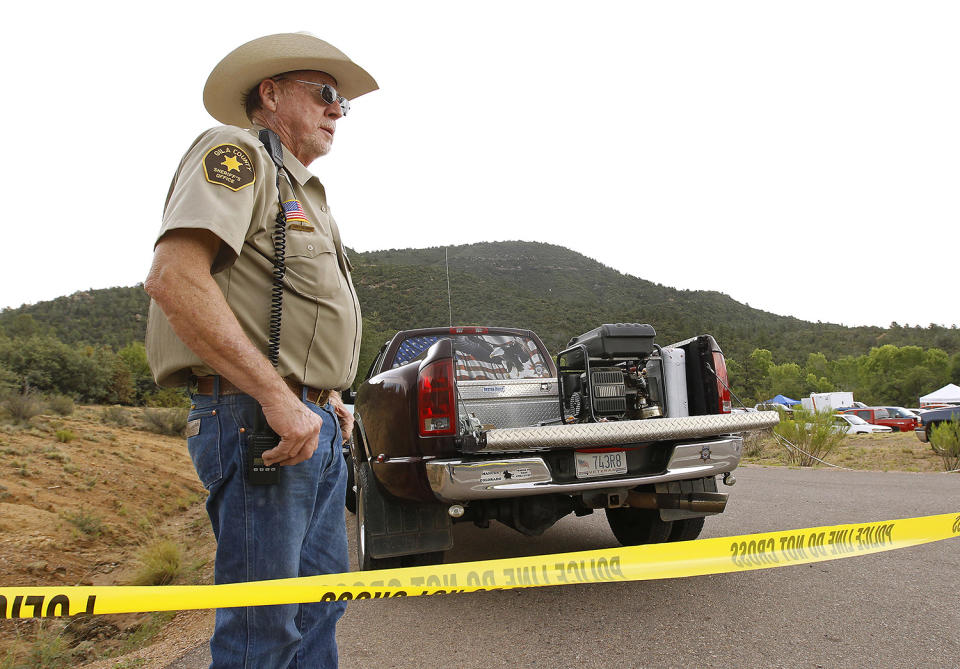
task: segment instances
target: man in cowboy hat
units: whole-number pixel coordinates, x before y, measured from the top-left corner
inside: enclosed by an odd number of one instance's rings
[[[235,49],[216,66],[205,84],[204,105],[222,125],[200,134],[181,161],[169,191],[146,288],[152,299],[147,334],[148,360],[159,385],[191,384],[194,391],[187,429],[188,449],[198,474],[209,493],[207,508],[217,542],[215,581],[219,584],[349,571],[343,507],[346,477],[341,450],[341,431],[349,437],[353,424],[336,391],[350,386],[355,376],[361,336],[361,320],[348,260],[322,184],[306,167],[330,150],[339,120],[348,112],[350,100],[378,88],[373,78],[332,45],[304,32],[262,36]],[[344,609],[341,602],[218,609],[211,649],[214,667],[324,667],[337,665],[334,628]],[[263,418],[280,440],[256,459],[252,434],[264,434]],[[272,159],[268,128],[283,147]],[[276,482],[259,478],[272,467],[277,471]]]

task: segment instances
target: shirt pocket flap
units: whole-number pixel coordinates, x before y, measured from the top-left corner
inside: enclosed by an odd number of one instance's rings
[[[341,273],[334,244],[331,239],[318,235],[288,234],[285,257],[286,273],[286,283],[293,291],[303,296],[315,299],[331,297],[341,290]]]
[[[292,235],[288,230],[286,242],[286,257],[313,258],[322,253],[330,253],[335,255],[335,247],[332,240],[321,236],[307,235],[294,233]]]

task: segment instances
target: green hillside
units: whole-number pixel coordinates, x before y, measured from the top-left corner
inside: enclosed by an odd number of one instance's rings
[[[960,351],[960,331],[953,327],[909,328],[850,327],[805,321],[753,309],[719,292],[678,290],[618,272],[580,254],[555,245],[526,242],[501,242],[459,246],[448,248],[453,322],[460,325],[476,324],[522,326],[535,330],[553,350],[562,347],[571,337],[604,322],[646,322],[655,325],[660,343],[667,343],[705,332],[715,335],[729,357],[744,359],[755,347],[771,350],[775,361],[804,363],[809,353],[822,353],[829,358],[861,355],[880,345],[939,347],[951,354]],[[369,329],[390,334],[397,329],[449,322],[443,247],[426,249],[385,250],[354,255],[355,279]]]
[[[798,364],[804,379],[810,370],[833,385],[842,384],[837,368],[829,373],[815,369],[808,356],[819,353],[831,362],[868,355],[872,349],[886,345],[942,350],[952,361],[929,363],[939,376],[952,375],[951,366],[960,364],[960,331],[955,327],[850,327],[805,321],[753,309],[719,292],[678,290],[619,272],[561,246],[529,242],[497,242],[448,247],[452,323],[459,325],[495,325],[527,327],[537,332],[554,352],[563,347],[569,338],[605,322],[646,322],[655,326],[661,345],[702,333],[712,333],[733,363],[732,372],[750,386],[754,349],[765,349],[771,352],[760,367],[765,379],[770,365]],[[352,253],[354,277],[363,311],[365,328],[360,372],[365,370],[377,348],[398,329],[448,324],[450,320],[443,247]],[[0,312],[0,335],[13,340],[46,335],[71,346],[106,347],[115,351],[144,337],[148,300],[140,285],[79,292],[53,300]],[[767,390],[756,384],[757,396]],[[804,381],[804,389],[815,385]]]

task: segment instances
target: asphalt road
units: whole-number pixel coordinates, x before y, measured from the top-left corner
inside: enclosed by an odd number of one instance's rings
[[[342,669],[360,668],[623,667],[960,667],[960,540],[952,539],[918,547],[836,561],[749,572],[645,582],[593,584],[386,601],[374,600],[351,604],[337,629]],[[960,479],[957,475],[794,470],[779,468],[740,468],[726,513],[706,520],[703,538],[845,523],[874,521],[960,511]],[[527,538],[497,523],[484,531],[469,525],[457,526],[449,562],[604,548],[616,545],[602,512],[583,518],[567,517],[539,538]],[[210,656],[198,649],[171,667],[206,667]],[[348,533],[354,532],[353,515],[347,514]]]

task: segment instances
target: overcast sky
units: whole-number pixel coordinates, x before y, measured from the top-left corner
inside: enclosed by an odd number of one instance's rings
[[[956,286],[960,212],[960,3],[863,1],[747,2],[354,2],[188,3],[16,3],[5,10],[0,48],[5,93],[2,116],[6,154],[2,178],[5,213],[0,240],[0,307],[20,306],[86,289],[135,284],[145,278],[169,182],[182,154],[201,131],[217,123],[202,108],[201,89],[210,70],[231,49],[262,34],[307,30],[335,44],[376,77],[382,89],[356,100],[338,129],[334,151],[310,167],[323,180],[346,244],[360,251],[519,239],[561,244],[626,273],[676,288],[718,290],[754,307],[807,320],[849,324],[960,324]]]

